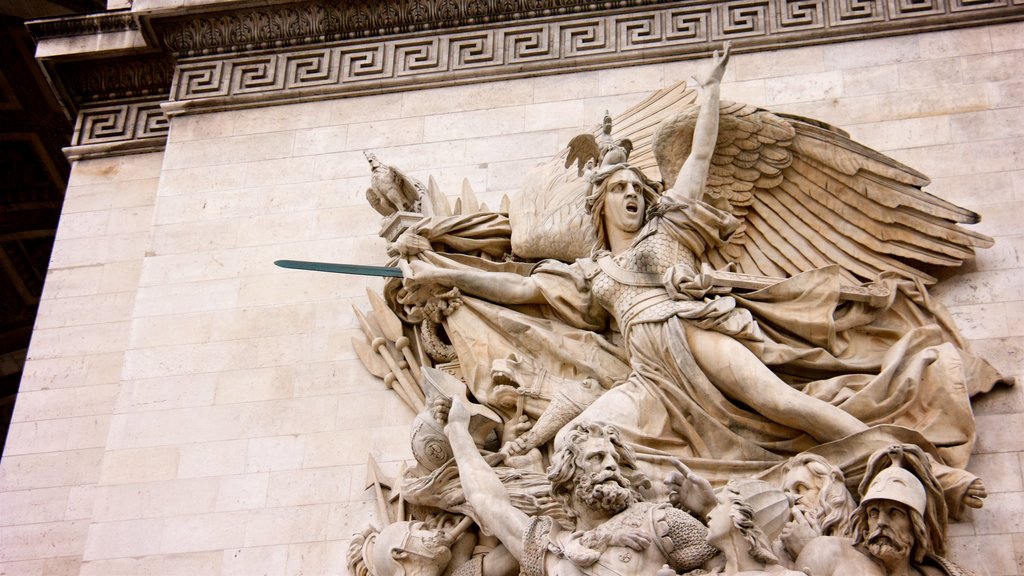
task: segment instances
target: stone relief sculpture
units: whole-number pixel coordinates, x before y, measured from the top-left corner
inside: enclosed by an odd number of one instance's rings
[[[796,498],[792,508],[792,518],[783,529],[779,539],[790,557],[796,558],[807,542],[818,536],[844,536],[848,531],[856,504],[845,484],[845,479],[841,470],[822,457],[812,453],[803,453],[791,458],[783,467],[783,489]]]
[[[728,575],[752,575],[806,576],[803,572],[789,570],[779,564],[779,559],[772,551],[773,537],[777,531],[768,528],[774,524],[776,528],[785,517],[778,512],[788,512],[788,502],[782,491],[759,481],[740,481],[732,480],[718,493],[718,504],[708,515],[709,542],[723,553],[724,566],[720,573]],[[753,504],[757,501],[764,503],[756,509]],[[773,516],[775,521],[768,520],[765,516]]]
[[[852,539],[838,537],[822,536],[809,542],[797,559],[797,564],[813,575],[881,575],[920,574],[968,575],[973,573],[943,558],[946,521],[940,486],[930,471],[926,456],[918,447],[911,445],[895,445],[872,455],[864,481],[861,486],[861,503],[853,514]]]
[[[805,560],[815,576],[827,572],[816,551],[828,543],[897,571],[861,540],[844,540],[878,517],[881,502],[893,501],[926,519],[929,559],[941,556],[946,521],[984,502],[984,483],[965,470],[976,436],[969,398],[1001,382],[1000,374],[969,352],[946,311],[928,296],[934,266],[957,266],[992,241],[959,225],[977,222],[977,215],[926,193],[927,177],[853,141],[843,131],[820,122],[719,100],[719,84],[730,57],[728,44],[698,79],[699,96],[681,84],[658,92],[629,111],[572,141],[563,153],[530,173],[517,197],[490,212],[466,186],[454,210],[432,179],[425,187],[368,155],[373,172],[368,198],[384,219],[392,279],[369,313],[356,310],[367,339],[353,341],[363,363],[417,412],[412,441],[416,463],[390,484],[401,508],[393,519],[408,534],[433,526],[425,541],[451,543],[452,557],[424,573],[504,574],[561,572],[633,574],[711,570],[733,574],[799,574]],[[893,463],[891,475],[908,463],[926,488],[926,505],[883,487],[882,459]],[[380,576],[392,572],[374,557],[383,537],[354,540],[349,568]],[[774,495],[770,514],[758,513],[745,489],[767,483],[778,487],[756,493]],[[862,485],[860,508],[851,494]]]
[[[707,541],[706,530],[698,520],[671,505],[646,502],[635,488],[648,482],[635,468],[635,455],[620,441],[616,427],[582,422],[575,423],[567,432],[563,447],[554,453],[548,476],[551,492],[572,516],[572,525],[567,531],[548,516],[531,516],[514,506],[505,487],[480,454],[468,430],[469,412],[460,400],[452,403],[446,429],[453,448],[465,494],[485,527],[491,529],[517,562],[521,574],[532,575],[571,573],[595,573],[634,574],[649,573],[666,564],[678,572],[696,569],[716,554]],[[710,490],[710,484],[681,487],[682,492]]]

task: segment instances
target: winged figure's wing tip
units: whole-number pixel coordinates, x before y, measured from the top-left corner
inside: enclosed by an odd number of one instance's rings
[[[791,121],[793,121],[799,125],[808,125],[840,136],[848,139],[851,138],[850,134],[846,131],[838,127],[823,121],[795,114],[780,112],[772,112],[773,114]]]

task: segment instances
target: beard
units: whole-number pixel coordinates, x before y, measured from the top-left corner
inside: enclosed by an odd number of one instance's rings
[[[870,554],[884,563],[905,559],[909,557],[912,545],[912,541],[903,535],[884,527],[874,530],[866,539],[866,545]]]
[[[637,501],[636,493],[631,489],[631,483],[623,476],[616,471],[609,471],[594,475],[578,474],[576,479],[574,494],[577,500],[592,509],[612,514],[616,514],[624,510],[630,505]]]

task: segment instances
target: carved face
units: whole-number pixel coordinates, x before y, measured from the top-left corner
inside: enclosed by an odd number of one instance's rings
[[[728,541],[730,532],[733,530],[734,524],[731,514],[731,504],[725,496],[719,494],[718,499],[718,505],[713,508],[708,514],[708,528],[707,541],[714,546],[718,543]]]
[[[581,454],[579,464],[582,472],[594,477],[605,471],[618,472],[618,463],[615,458],[614,446],[607,438],[591,436],[581,444]]]
[[[589,508],[614,514],[626,509],[634,500],[634,495],[630,488],[631,483],[620,473],[614,445],[605,437],[590,437],[580,445],[580,454],[577,463],[575,494],[578,501]]]
[[[797,466],[786,473],[783,483],[783,487],[785,491],[799,497],[797,504],[802,510],[816,510],[819,500],[819,494],[822,487],[822,478],[815,475],[811,471],[807,466]]]
[[[604,216],[605,227],[609,230],[617,229],[626,232],[638,232],[644,223],[646,206],[643,194],[641,181],[635,173],[630,170],[622,169],[609,176],[605,183]]]
[[[373,564],[379,576],[437,576],[441,574],[451,559],[450,541],[441,537],[437,531],[423,529],[423,522],[396,522],[385,527],[377,537],[373,551]]]
[[[871,501],[865,505],[864,512],[866,516],[868,532],[865,541],[869,553],[876,558],[887,564],[893,561],[902,560],[910,556],[914,543],[914,534],[910,511],[906,505],[890,500],[879,499]]]

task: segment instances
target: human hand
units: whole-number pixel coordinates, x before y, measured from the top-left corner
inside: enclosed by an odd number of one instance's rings
[[[664,481],[669,490],[669,501],[673,506],[694,512],[706,517],[709,512],[717,505],[717,498],[708,480],[695,474],[684,464],[673,457],[670,461],[678,471],[670,473]]]
[[[459,397],[453,397],[451,401],[451,407],[448,413],[448,425],[452,427],[452,425],[468,429],[471,415],[468,408]]]
[[[389,251],[393,249],[398,254],[406,258],[424,252],[432,250],[432,246],[429,240],[423,236],[413,233],[410,229],[401,234],[395,242],[389,247]]]
[[[612,534],[608,543],[610,546],[624,546],[639,552],[645,550],[651,543],[651,537],[641,530],[635,529],[623,529]]]
[[[532,428],[533,423],[528,416],[522,414],[517,421],[511,421],[506,424],[503,431],[503,444],[501,451],[511,455],[520,455],[526,451],[526,442],[523,436]]]
[[[706,88],[712,85],[716,85],[720,83],[722,79],[731,54],[731,41],[726,41],[723,46],[723,50],[721,56],[718,50],[714,51],[711,65],[706,69],[694,76],[694,79],[701,88]]]
[[[799,506],[792,507],[793,517],[790,521],[785,524],[780,534],[780,539],[792,559],[796,559],[797,557],[810,540],[821,535],[821,531],[816,520],[807,517]]]
[[[407,289],[411,291],[424,287],[433,285],[440,284],[441,269],[434,265],[421,260],[415,259],[408,260],[400,259],[397,264],[402,271],[403,277],[403,286]]]
[[[432,403],[430,407],[431,414],[435,421],[444,426],[447,422],[449,413],[451,408],[452,402],[449,398],[441,397],[437,397]]]

